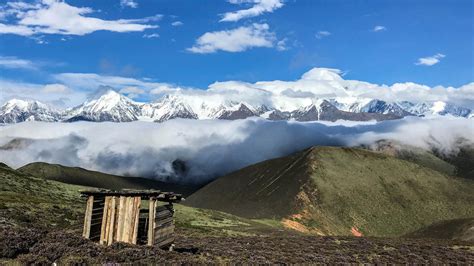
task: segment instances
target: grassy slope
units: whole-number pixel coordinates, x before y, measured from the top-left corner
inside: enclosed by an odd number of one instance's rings
[[[113,189],[121,189],[125,188],[134,189],[158,189],[164,191],[171,191],[182,194],[186,196],[197,190],[197,187],[167,183],[145,178],[135,177],[125,177],[107,174],[95,171],[92,171],[77,167],[68,167],[56,164],[51,164],[40,162],[28,164],[18,169],[20,171],[35,176],[65,183],[86,186]]]
[[[0,218],[0,226],[29,227],[41,228],[49,230],[56,228],[68,228],[78,232],[82,231],[83,213],[85,206],[85,200],[78,195],[80,190],[86,189],[86,187],[67,184],[35,177],[25,173],[14,170],[5,165],[0,163]],[[255,235],[274,231],[280,227],[255,221],[216,211],[193,208],[175,204],[175,214],[178,231],[183,231],[188,235],[204,236]]]
[[[423,238],[446,239],[452,239],[466,241],[474,242],[474,218],[468,218],[464,219],[458,219],[439,222],[428,226],[418,230],[407,235],[407,237],[418,238]]]
[[[438,172],[416,164],[389,156],[360,149],[321,147],[309,149],[291,156],[267,161],[248,167],[216,180],[191,196],[186,203],[192,206],[219,210],[250,218],[265,218],[282,219],[286,225],[300,230],[323,234],[349,235],[353,226],[365,235],[380,236],[399,236],[440,220],[469,217],[474,217],[474,209],[471,205],[474,200],[474,185],[472,181],[448,177]]]
[[[10,168],[4,164],[0,164],[0,187],[2,188],[0,192],[0,211],[2,219],[2,224],[17,226],[31,226],[48,228],[74,226],[82,219],[82,202],[79,195],[79,190],[85,188],[83,187],[56,182],[34,177],[19,172]]]
[[[460,148],[458,152],[451,154],[445,154],[435,151],[430,151],[415,147],[402,144],[394,141],[384,140],[377,142],[375,146],[365,148],[374,149],[379,152],[418,164],[450,176],[456,176],[474,180],[474,146],[463,143],[458,144]]]
[[[310,160],[313,171],[311,177],[318,191],[309,189],[316,193],[319,200],[319,206],[310,206],[313,210],[311,218],[317,221],[321,219],[326,220],[328,231],[332,229],[332,225],[338,225],[333,233],[344,234],[353,226],[359,228],[361,232],[368,235],[387,236],[401,235],[437,221],[457,218],[474,217],[474,208],[472,204],[474,200],[474,183],[458,178],[450,178],[440,173],[416,164],[363,150],[351,149],[324,148],[311,154]]]
[[[444,160],[455,166],[456,166],[456,175],[473,180],[474,180],[474,146],[470,146],[464,145],[456,155],[444,158]]]

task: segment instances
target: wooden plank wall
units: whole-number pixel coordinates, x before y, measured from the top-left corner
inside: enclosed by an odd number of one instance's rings
[[[163,205],[156,208],[154,229],[153,244],[160,247],[164,247],[169,245],[174,242],[174,228],[175,228],[173,216],[174,211],[172,203],[167,205]]]
[[[154,198],[150,199],[148,213],[144,212],[145,218],[142,217],[141,229],[139,228],[141,199],[140,197],[124,196],[108,196],[104,197],[96,196],[89,196],[87,202],[84,220],[83,236],[92,240],[99,240],[99,244],[110,245],[114,242],[121,242],[137,244],[139,234],[139,230],[146,230],[146,245],[156,245],[160,247],[166,247],[174,241],[174,230],[175,228],[173,216],[174,212],[172,204],[157,206],[158,201]],[[145,235],[141,232],[142,240],[143,243]]]
[[[83,232],[83,237],[88,238],[92,240],[95,240],[99,238],[102,220],[102,215],[104,203],[104,197],[96,196],[89,196],[87,200],[86,208],[85,212]]]
[[[128,197],[106,196],[104,200],[104,205],[102,215],[100,233],[99,244],[110,245],[114,242],[122,242],[136,244],[138,232],[139,216],[141,201],[141,197]]]

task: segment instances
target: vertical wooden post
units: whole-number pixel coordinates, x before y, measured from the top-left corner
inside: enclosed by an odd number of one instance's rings
[[[106,196],[104,205],[102,222],[101,227],[100,238],[99,243],[101,244],[105,244],[107,239],[108,220],[110,209],[110,202],[111,198],[110,196]]]
[[[108,211],[108,220],[107,235],[106,233],[107,239],[106,238],[107,245],[111,245],[113,242],[115,222],[116,208],[116,203],[117,197],[113,196],[110,201],[110,208]]]
[[[150,198],[149,203],[149,210],[148,225],[147,244],[147,245],[152,246],[154,243],[155,222],[156,208],[156,199],[154,198]]]
[[[118,211],[117,218],[117,226],[116,230],[115,239],[117,241],[123,241],[122,238],[123,233],[125,216],[126,204],[126,199],[124,196],[120,196],[119,201]]]
[[[92,210],[93,206],[94,198],[93,196],[89,196],[87,200],[85,213],[84,220],[83,233],[83,237],[89,239],[90,237],[91,220],[92,216]]]
[[[137,242],[138,233],[139,219],[140,210],[141,202],[141,197],[135,197],[134,200],[134,204],[133,221],[132,225],[133,227],[132,234],[130,239],[132,244],[136,244]]]
[[[130,227],[132,215],[133,207],[133,197],[126,197],[125,202],[126,200],[126,204],[124,212],[124,217],[123,230],[121,238],[121,241],[124,242],[129,243]]]

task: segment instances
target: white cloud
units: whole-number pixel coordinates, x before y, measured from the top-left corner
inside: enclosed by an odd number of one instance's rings
[[[66,86],[62,84],[46,84],[41,91],[44,93],[52,93],[65,94],[70,93],[70,89]]]
[[[177,26],[182,26],[184,23],[180,21],[175,21],[171,23],[171,25],[176,27]]]
[[[230,52],[240,52],[255,47],[273,47],[276,39],[275,34],[269,31],[269,27],[268,24],[261,24],[255,23],[248,26],[244,26],[231,30],[208,32],[203,35],[196,40],[196,44],[192,47],[187,49],[189,51],[195,53],[213,53],[220,50]]]
[[[279,40],[276,44],[276,49],[279,51],[283,51],[288,50],[287,43],[287,38],[283,38],[285,39]]]
[[[126,95],[131,98],[135,98],[145,93],[145,90],[137,87],[125,87],[118,92],[125,95]]]
[[[161,36],[157,33],[152,33],[154,34],[145,34],[144,33],[143,38],[151,39],[154,38],[158,38]]]
[[[461,145],[474,143],[474,122],[461,118],[439,117],[434,119],[411,117],[404,119],[380,122],[345,123],[317,122],[301,123],[284,121],[274,122],[261,119],[249,119],[232,121],[214,120],[173,120],[162,123],[137,122],[125,123],[95,123],[87,122],[65,123],[51,123],[27,122],[0,127],[0,146],[14,138],[26,138],[35,140],[16,149],[0,150],[0,156],[6,163],[15,168],[31,162],[41,161],[85,168],[116,174],[157,178],[168,176],[186,182],[200,182],[209,180],[257,162],[277,157],[284,156],[314,145],[346,146],[371,145],[375,146],[378,140],[392,140],[401,144],[414,146],[426,150],[435,149],[445,154],[456,153]],[[173,171],[172,162],[178,159],[185,161],[188,171],[185,176],[179,176]]]
[[[61,73],[53,76],[53,79],[69,87],[88,92],[96,91],[101,86],[110,86],[126,94],[131,93],[136,95],[148,92],[151,94],[158,94],[157,91],[153,92],[154,89],[163,89],[165,88],[170,91],[177,91],[181,88],[168,83],[152,82],[152,81],[116,76],[110,76],[100,75],[93,73]]]
[[[137,8],[138,7],[138,3],[136,1],[132,0],[120,0],[120,5],[123,7]]]
[[[323,38],[331,35],[331,32],[327,31],[318,31],[315,36],[317,39],[321,39]]]
[[[250,3],[255,4],[251,8],[230,12],[225,13],[220,21],[221,22],[228,22],[232,21],[233,22],[238,21],[245,18],[253,17],[261,15],[261,14],[269,12],[270,13],[277,9],[281,8],[284,4],[283,5],[283,0],[229,0],[230,3],[235,4],[246,4]]]
[[[128,19],[108,20],[87,16],[95,12],[93,9],[86,7],[76,7],[59,0],[43,0],[42,2],[35,5],[19,2],[2,6],[7,10],[10,23],[6,24],[0,23],[0,34],[14,34],[24,36],[28,36],[40,34],[82,35],[90,34],[96,31],[129,32],[143,31],[152,28],[157,28],[156,25],[144,24],[146,23],[159,20],[161,15],[137,19]]]
[[[408,101],[415,102],[430,102],[441,101],[474,109],[474,82],[457,88],[438,86],[434,87],[408,82],[389,85],[381,85],[355,80],[345,80],[342,76],[342,71],[336,69],[322,68],[313,68],[298,79],[293,81],[276,80],[251,83],[240,81],[226,81],[212,83],[206,90],[200,89],[177,89],[170,87],[155,88],[151,93],[158,94],[174,94],[185,99],[189,97],[196,106],[190,106],[195,110],[199,110],[201,104],[218,106],[219,104],[231,101],[238,102],[244,102],[257,107],[263,105],[276,108],[283,111],[291,111],[311,104],[321,98],[337,98],[341,100],[353,100],[357,98],[378,99],[390,102]]]
[[[291,111],[311,104],[321,98],[336,98],[342,102],[367,99],[378,99],[390,102],[410,101],[415,103],[422,102],[429,103],[439,101],[474,109],[474,82],[456,88],[439,86],[432,87],[411,82],[397,83],[390,85],[382,85],[356,80],[347,80],[342,76],[343,72],[337,69],[323,68],[313,68],[305,73],[298,79],[289,81],[281,80],[260,81],[253,83],[238,81],[230,81],[216,82],[205,88],[197,88],[181,87],[169,83],[157,82],[147,79],[139,79],[116,76],[107,76],[90,73],[63,73],[54,75],[48,78],[57,84],[61,84],[69,88],[71,92],[67,94],[71,100],[69,104],[74,105],[81,103],[88,94],[97,90],[98,86],[109,86],[131,97],[141,96],[141,99],[153,100],[167,94],[181,97],[190,104],[193,110],[200,110],[202,103],[211,108],[217,107],[221,104],[225,105],[231,102],[244,102],[256,107],[263,105],[276,108],[283,111]],[[0,87],[2,91],[0,95],[0,103],[16,96],[27,97],[50,101],[59,97],[65,97],[60,89],[48,94],[41,92],[45,89],[45,85],[9,81],[0,79]]]
[[[15,69],[36,69],[37,67],[32,61],[23,59],[20,59],[16,57],[8,57],[0,56],[0,67],[4,68]]]
[[[445,57],[445,55],[440,53],[438,53],[432,56],[420,58],[418,60],[415,64],[417,65],[421,65],[430,66],[434,65],[440,62],[441,59]]]
[[[378,25],[374,27],[373,30],[375,32],[387,31],[386,30],[388,29],[384,26]]]
[[[36,84],[18,81],[13,81],[0,78],[0,104],[12,98],[36,100],[56,106],[61,102],[61,106],[57,107],[63,107],[64,101],[69,105],[77,105],[83,102],[87,98],[87,93],[80,90],[75,90],[67,88],[64,84]]]

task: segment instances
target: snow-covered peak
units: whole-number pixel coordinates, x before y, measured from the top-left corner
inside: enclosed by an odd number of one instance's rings
[[[0,123],[14,123],[26,121],[58,121],[60,118],[60,113],[56,110],[45,104],[40,102],[31,100],[11,99],[4,104],[0,108]]]
[[[8,101],[2,106],[2,111],[7,112],[11,112],[16,109],[16,110],[20,110],[27,111],[25,110],[39,109],[37,108],[44,109],[53,109],[48,106],[47,105],[37,101],[32,100],[12,99]]]
[[[415,115],[421,116],[444,115],[450,115],[460,117],[468,117],[472,114],[472,110],[470,109],[458,106],[441,101],[431,102],[427,102],[413,103],[404,101],[398,104],[401,106],[407,111]]]
[[[138,120],[138,118],[141,114],[141,104],[137,103],[126,97],[112,90],[108,90],[103,93],[87,101],[81,105],[69,110],[66,116],[68,121],[76,121],[80,120],[93,121],[105,121],[124,122]]]
[[[120,105],[125,106],[123,105],[136,104],[132,100],[124,96],[113,90],[108,90],[103,94],[93,99],[87,101],[83,104],[83,108],[88,110],[92,112],[105,111],[110,111]]]

